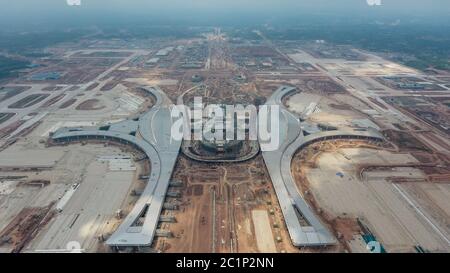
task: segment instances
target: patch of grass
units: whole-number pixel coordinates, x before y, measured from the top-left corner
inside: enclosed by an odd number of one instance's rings
[[[17,71],[21,69],[28,68],[26,67],[30,64],[29,62],[15,59],[2,56],[0,56],[0,79],[17,76],[18,72]]]

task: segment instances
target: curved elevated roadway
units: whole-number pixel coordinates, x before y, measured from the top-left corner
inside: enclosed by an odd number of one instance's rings
[[[173,140],[170,135],[173,122],[170,110],[173,105],[168,97],[158,87],[145,87],[144,89],[156,98],[156,103],[148,112],[140,116],[138,120],[128,120],[102,127],[63,128],[55,132],[52,136],[53,141],[66,141],[90,138],[98,139],[113,140],[134,146],[144,152],[150,160],[151,172],[145,188],[142,194],[132,210],[117,229],[105,243],[109,246],[150,246],[153,240],[168,187],[174,166],[180,149],[181,141]],[[143,225],[137,224],[140,217],[144,217]]]
[[[305,136],[301,129],[301,123],[300,119],[285,108],[282,102],[283,97],[297,91],[294,87],[282,86],[270,97],[266,105],[280,105],[279,140],[280,138],[278,149],[273,151],[263,151],[262,153],[279,201],[287,228],[293,245],[300,247],[303,246],[324,246],[337,243],[335,238],[314,213],[299,191],[291,172],[291,165],[292,159],[297,150],[301,149],[314,142],[339,138],[362,138],[371,140],[382,141],[383,139],[382,135],[373,130],[354,130],[350,129],[330,131],[326,131]]]
[[[66,141],[90,138],[118,141],[122,143],[132,145],[141,150],[149,157],[151,164],[151,173],[143,193],[132,210],[118,228],[106,242],[109,246],[148,246],[152,243],[173,169],[181,146],[181,141],[173,140],[170,135],[172,125],[175,121],[170,114],[170,109],[174,106],[166,95],[159,89],[154,87],[143,88],[156,98],[155,106],[137,119],[124,121],[100,127],[63,128],[55,132],[52,136],[53,141]],[[298,246],[320,246],[332,244],[336,242],[335,238],[320,221],[299,192],[291,173],[291,161],[296,151],[316,141],[339,138],[362,138],[374,140],[383,140],[382,136],[375,131],[367,130],[344,130],[326,131],[305,136],[301,129],[302,124],[298,117],[288,111],[282,104],[283,97],[297,90],[295,88],[283,86],[278,89],[267,102],[268,105],[279,105],[281,110],[279,119],[280,133],[280,144],[278,149],[273,151],[263,151],[263,156],[278,198],[293,245]],[[143,217],[143,224],[137,224],[138,220]]]

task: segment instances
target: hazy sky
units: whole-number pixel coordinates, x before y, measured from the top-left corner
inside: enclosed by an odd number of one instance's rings
[[[213,25],[220,21],[224,23],[228,19],[234,22],[244,19],[252,18],[261,21],[272,17],[276,18],[302,16],[316,16],[335,17],[356,17],[381,18],[388,17],[392,18],[405,16],[421,18],[428,17],[434,20],[439,18],[446,19],[450,18],[450,0],[381,0],[382,6],[369,6],[367,2],[377,0],[81,0],[81,6],[69,6],[66,0],[0,0],[1,7],[0,12],[0,23],[3,28],[24,25],[54,25],[58,22],[62,25],[68,25],[80,23],[89,24],[94,24],[98,21],[105,21],[118,22],[142,19],[157,20],[161,23],[169,23],[177,20],[209,22]]]

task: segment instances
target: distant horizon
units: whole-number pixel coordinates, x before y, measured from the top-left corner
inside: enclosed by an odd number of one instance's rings
[[[0,11],[0,30],[19,30],[74,27],[95,25],[102,26],[112,25],[117,26],[139,23],[170,24],[189,24],[203,26],[221,26],[241,24],[246,25],[274,23],[300,24],[310,22],[328,24],[332,23],[373,22],[379,21],[386,22],[399,20],[403,23],[438,24],[450,24],[450,1],[442,0],[421,1],[417,0],[381,0],[381,6],[372,6],[368,4],[371,0],[337,0],[332,2],[325,0],[229,0],[225,1],[215,0],[111,0],[81,0],[81,6],[69,6],[66,0],[18,0],[12,1],[0,0],[2,7]]]

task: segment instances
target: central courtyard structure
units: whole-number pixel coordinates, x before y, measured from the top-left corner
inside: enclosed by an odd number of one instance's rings
[[[156,103],[148,112],[136,118],[96,127],[61,128],[51,135],[52,142],[64,143],[91,139],[109,141],[115,141],[132,146],[142,151],[148,158],[151,164],[151,171],[145,189],[132,210],[117,229],[105,243],[112,247],[147,247],[152,244],[157,228],[164,202],[177,158],[179,154],[182,142],[171,137],[171,130],[176,118],[171,117],[171,109],[175,106],[162,90],[153,86],[141,87],[151,96],[155,97]],[[314,212],[300,193],[291,172],[291,161],[296,152],[306,146],[315,142],[333,139],[365,139],[371,141],[383,141],[383,136],[375,130],[369,129],[352,129],[306,132],[301,128],[307,128],[300,118],[286,109],[281,101],[284,97],[297,91],[295,87],[282,86],[272,94],[266,103],[268,105],[279,105],[281,109],[279,123],[279,148],[273,151],[261,151],[277,196],[291,240],[293,245],[298,247],[307,246],[323,246],[335,244],[336,240],[334,236]]]

